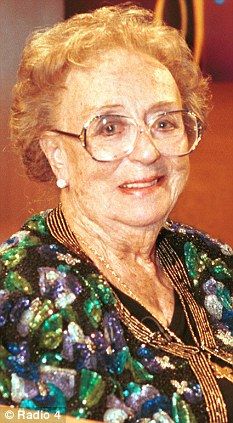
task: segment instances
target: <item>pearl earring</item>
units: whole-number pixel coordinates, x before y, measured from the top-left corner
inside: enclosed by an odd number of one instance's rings
[[[56,184],[58,188],[62,189],[66,187],[67,187],[68,183],[67,185],[67,181],[61,178],[59,179],[57,179]]]

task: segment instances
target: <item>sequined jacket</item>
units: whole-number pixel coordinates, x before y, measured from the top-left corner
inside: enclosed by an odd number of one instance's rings
[[[0,270],[1,276],[0,307],[0,383],[1,403],[36,410],[40,410],[111,422],[161,422],[166,423],[205,422],[220,423],[227,422],[226,408],[218,384],[218,377],[233,380],[231,371],[233,338],[233,318],[231,290],[232,271],[230,267],[232,252],[230,248],[191,228],[177,223],[168,222],[159,235],[157,249],[160,261],[180,298],[193,341],[191,345],[186,345],[163,327],[152,332],[125,308],[111,287],[92,262],[78,248],[74,249],[69,241],[69,237],[64,239],[61,234],[68,230],[56,209],[49,213],[41,213],[29,219],[20,230],[0,246]]]

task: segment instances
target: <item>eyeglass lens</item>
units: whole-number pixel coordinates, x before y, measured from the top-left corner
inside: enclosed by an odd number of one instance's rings
[[[139,127],[133,119],[124,116],[114,115],[107,115],[94,118],[86,129],[86,147],[89,152],[95,159],[105,161],[113,160],[123,158],[132,152],[135,146],[139,133]],[[150,133],[151,139],[155,146],[161,154],[176,156],[187,154],[192,148],[198,137],[198,126],[196,117],[192,113],[185,111],[176,111],[158,114],[150,120],[148,127]]]

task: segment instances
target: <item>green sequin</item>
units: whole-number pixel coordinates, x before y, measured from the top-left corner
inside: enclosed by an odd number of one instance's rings
[[[97,373],[97,372],[86,369],[82,369],[81,372],[80,386],[79,393],[79,398],[82,403],[89,408],[90,408],[97,404],[102,396],[104,392],[105,387],[105,383],[102,378],[102,376]]]
[[[192,278],[196,278],[198,275],[198,270],[199,258],[197,249],[194,244],[190,242],[186,242],[184,245],[184,256],[187,269],[189,274]]]
[[[227,310],[231,310],[232,308],[232,302],[231,298],[230,293],[227,288],[223,286],[224,287],[217,286],[216,293],[217,296],[221,303]]]
[[[114,304],[115,303],[115,299],[112,292],[111,288],[107,285],[103,283],[98,283],[100,284],[97,284],[96,290],[99,296],[99,297],[103,303],[103,304],[110,305]]]
[[[130,356],[129,353],[129,348],[127,347],[123,347],[122,350],[114,354],[114,356],[113,363],[114,363],[112,371],[117,374],[119,375],[120,374],[123,372],[127,362]]]
[[[58,366],[60,365],[63,360],[63,358],[61,354],[60,353],[56,353],[48,352],[49,353],[44,353],[40,358],[39,363],[43,365]]]
[[[94,327],[94,328],[98,328],[99,324],[101,320],[102,314],[101,305],[99,300],[94,298],[95,299],[90,298],[84,302],[84,310],[86,313],[91,323]]]
[[[9,357],[9,352],[1,345],[0,346],[0,359],[5,359],[8,355]]]
[[[4,266],[3,265],[2,261],[0,259],[0,275],[2,275]]]
[[[60,314],[56,313],[46,320],[45,321],[42,326],[41,331],[40,345],[42,348],[55,349],[59,346],[62,340],[62,318]]]
[[[197,423],[197,421],[191,409],[189,404],[181,398],[181,396],[176,393],[174,393],[172,397],[172,417],[175,423]]]
[[[78,320],[78,316],[76,312],[71,305],[69,305],[60,310],[60,315],[61,314],[65,321],[70,322],[77,322]]]
[[[107,285],[99,275],[93,273],[87,276],[85,281],[88,286],[91,290],[92,296],[97,298],[104,304],[111,305],[115,303],[115,299],[112,292],[111,288]]]
[[[45,320],[46,319],[50,316],[51,316],[54,310],[54,308],[53,304],[51,300],[46,299],[42,304],[40,304],[33,317],[29,325],[31,330],[34,331],[38,329]]]
[[[131,372],[133,376],[135,381],[139,383],[144,382],[149,382],[153,381],[154,377],[152,374],[148,373],[144,366],[138,361],[134,359],[130,358],[126,365],[126,369],[127,367]]]
[[[95,292],[96,291],[96,287],[99,281],[99,275],[94,273],[91,273],[87,275],[85,279],[86,284],[89,288]]]
[[[212,272],[211,272],[214,277],[221,281],[227,279],[231,278],[233,276],[233,272],[230,271],[225,264],[226,263],[221,262],[220,264],[216,264],[212,269]]]
[[[77,418],[78,419],[87,419],[90,415],[90,414],[86,408],[82,407],[80,407],[80,408],[76,410],[71,412],[71,414],[72,416]]]
[[[38,232],[44,235],[48,234],[48,230],[46,224],[44,216],[40,215],[35,215],[26,222],[26,227],[30,229]]]
[[[212,260],[206,253],[202,253],[198,254],[198,250],[192,242],[186,242],[184,245],[184,256],[187,269],[189,274],[194,280],[197,283],[200,275],[205,268],[208,268],[212,276],[221,281],[232,277],[233,273],[226,265],[221,259]]]
[[[110,377],[109,380],[110,383],[111,381],[111,392],[112,394],[116,393],[116,394],[119,398],[124,399],[123,389],[119,381],[118,381],[112,377]]]
[[[141,391],[141,386],[138,384],[134,382],[129,382],[131,383],[128,383],[125,391],[124,392],[124,397],[127,397],[131,395],[132,394],[140,395]]]
[[[41,244],[41,241],[38,237],[34,236],[26,236],[23,240],[18,243],[18,246],[23,247],[30,247],[37,246]]]
[[[4,373],[0,372],[0,391],[3,398],[9,398],[11,394],[11,383],[10,378],[6,377],[6,375]]]
[[[3,371],[7,370],[6,361],[5,359],[11,354],[1,345],[0,348],[0,370]]]
[[[62,273],[65,273],[66,274],[70,272],[71,267],[69,265],[61,264],[57,266],[57,270]]]
[[[26,256],[26,250],[23,248],[16,247],[8,250],[2,254],[2,260],[6,267],[10,269],[18,265]]]
[[[0,359],[0,370],[4,371],[8,369],[5,363],[5,360],[4,359]]]
[[[18,290],[26,294],[32,294],[33,292],[32,288],[29,282],[16,271],[9,271],[4,281],[4,288],[10,291],[16,291]]]
[[[99,300],[100,299],[98,291],[97,286],[99,282],[99,275],[92,273],[86,276],[84,280],[85,285],[90,289],[91,293],[91,298],[95,298]]]

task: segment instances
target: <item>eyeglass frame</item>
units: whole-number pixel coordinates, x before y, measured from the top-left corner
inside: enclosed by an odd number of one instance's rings
[[[123,115],[115,114],[99,114],[91,118],[84,124],[80,134],[76,134],[71,132],[64,131],[57,129],[50,129],[49,131],[57,133],[63,135],[73,137],[79,140],[82,146],[94,160],[101,162],[109,162],[121,159],[119,158],[111,160],[100,160],[93,157],[91,153],[87,149],[87,144],[86,139],[87,141],[86,133],[88,128],[95,119],[102,118],[106,116],[116,116],[129,119],[133,121],[135,125],[138,129],[138,133],[144,133],[146,129],[146,132],[148,132],[156,119],[152,120],[152,122],[145,125],[145,130],[131,117]],[[203,131],[203,126],[200,120],[195,113],[187,109],[179,109],[177,110],[171,110],[167,111],[159,112],[159,116],[165,116],[173,113],[184,112],[195,118],[197,123],[197,137],[193,145],[188,152],[178,155],[170,155],[164,154],[159,151],[162,156],[171,157],[183,157],[189,154],[194,151],[200,142],[202,137]],[[122,157],[127,157],[131,152]],[[150,137],[151,135],[150,131],[149,133]],[[135,143],[137,139],[136,136]],[[133,150],[135,148],[135,144],[134,146]]]

